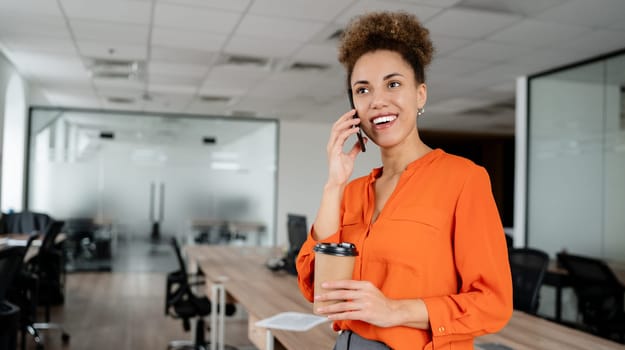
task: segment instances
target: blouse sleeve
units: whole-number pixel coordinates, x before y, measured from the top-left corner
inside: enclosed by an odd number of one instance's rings
[[[316,241],[312,236],[312,232],[314,232],[314,225],[313,225],[307,239],[302,246],[298,255],[296,262],[296,267],[298,274],[298,284],[301,291],[305,298],[311,302],[313,301],[314,293],[313,282],[314,284],[314,259],[315,255],[313,249],[318,242],[331,243],[340,243],[340,230],[323,240]]]
[[[433,339],[434,350],[451,342],[471,338],[488,333],[493,333],[504,327],[512,315],[512,284],[504,233],[492,192],[488,173],[481,167],[475,167],[466,180],[458,199],[455,212],[454,253],[455,264],[459,275],[460,289],[458,293],[453,295],[423,298],[428,310]]]

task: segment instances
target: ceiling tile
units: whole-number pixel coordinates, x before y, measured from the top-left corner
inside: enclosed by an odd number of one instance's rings
[[[488,12],[495,12],[520,15],[523,16],[531,16],[563,3],[570,0],[525,0],[521,1],[517,0],[463,0],[457,5],[459,7],[477,10],[482,10]]]
[[[0,35],[8,33],[35,34],[39,35],[44,34],[53,37],[70,38],[69,33],[65,20],[60,16],[35,15],[25,13],[16,15],[7,13],[2,13],[0,16]]]
[[[52,79],[57,80],[83,80],[89,77],[81,61],[73,56],[53,54],[37,52],[11,52],[8,56],[16,66],[21,73],[30,77],[36,77],[42,80]]]
[[[356,2],[344,12],[335,20],[337,23],[346,24],[353,18],[368,12],[381,11],[405,11],[416,15],[420,21],[425,22],[432,17],[440,12],[442,8],[420,5],[416,5],[412,3],[395,2],[368,0],[365,0]]]
[[[539,47],[557,45],[564,41],[575,37],[590,30],[586,27],[562,24],[540,21],[529,19],[525,19],[488,37],[488,40],[518,45],[523,45],[531,47]]]
[[[488,62],[498,62],[529,52],[531,49],[525,46],[502,44],[486,41],[479,41],[475,43],[459,49],[450,54],[448,57],[466,59],[482,60]]]
[[[312,45],[307,45],[301,48],[293,57],[294,60],[304,62],[338,65],[338,48],[334,45],[319,45],[316,44]]]
[[[207,32],[210,33],[225,34],[229,33],[234,29],[240,18],[241,14],[235,12],[201,8],[177,6],[159,3],[157,3],[154,18],[154,26],[158,28],[163,27],[198,30],[197,35],[202,35]]]
[[[50,53],[65,54],[69,55],[76,54],[76,49],[72,41],[68,38],[51,37],[44,35],[13,33],[0,33],[0,42],[6,46],[8,50],[15,51],[22,51]]]
[[[215,54],[200,50],[177,48],[171,48],[153,45],[151,48],[151,60],[159,62],[168,62],[180,64],[209,64],[215,57]]]
[[[473,40],[456,38],[443,35],[437,34],[432,33],[430,36],[435,49],[435,57],[441,57],[446,55],[460,48],[470,44],[475,41]]]
[[[267,38],[256,38],[243,35],[236,35],[230,39],[230,40],[223,50],[226,52],[232,54],[242,55],[256,57],[286,57],[292,55],[302,44],[301,42],[285,39],[277,41],[275,39]]]
[[[70,24],[72,31],[77,39],[92,39],[107,42],[115,42],[137,44],[141,44],[145,45],[148,39],[149,28],[147,24],[139,24],[119,23],[103,21],[89,20],[71,20]]]
[[[184,85],[162,84],[154,84],[150,83],[148,86],[149,93],[160,94],[184,94],[188,96],[193,96],[198,89],[198,87],[194,85]]]
[[[444,76],[457,76],[472,73],[480,70],[490,65],[489,62],[455,58],[439,58],[432,61],[430,68],[426,72],[428,76],[435,76],[439,75]]]
[[[404,3],[412,3],[422,5],[426,5],[436,7],[440,7],[444,8],[451,7],[457,4],[463,0],[388,0],[390,1]]]
[[[253,87],[253,88],[249,93],[250,96],[257,97],[269,97],[279,95],[284,98],[294,97],[303,94],[313,85],[317,83],[320,78],[318,74],[312,73],[279,72],[278,72]]]
[[[168,84],[176,86],[184,85],[185,86],[193,86],[198,87],[204,78],[204,76],[188,76],[174,75],[170,74],[164,75],[155,74],[150,72],[148,80],[149,84],[160,85],[166,85]]]
[[[244,17],[235,33],[253,37],[260,37],[278,39],[288,39],[303,42],[310,40],[313,36],[323,28],[324,24],[320,22],[301,20],[268,17],[253,15],[248,15]]]
[[[625,21],[625,1],[619,0],[573,0],[547,10],[535,17],[538,19],[552,21],[563,23],[593,27],[605,28],[610,24],[617,21]]]
[[[174,48],[192,49],[206,51],[219,51],[223,45],[226,39],[226,36],[221,34],[213,34],[201,33],[194,31],[159,28],[154,28],[152,36],[152,44],[156,46]]]
[[[16,14],[26,14],[47,15],[56,16],[62,18],[62,13],[59,8],[56,1],[42,0],[21,0],[17,1],[5,0],[0,2],[0,19],[7,17],[11,17]]]
[[[141,81],[132,79],[112,79],[96,78],[92,80],[98,91],[122,90],[131,91],[135,91],[138,93],[144,91],[145,83]]]
[[[150,74],[161,75],[171,75],[188,77],[192,77],[205,76],[208,72],[208,65],[179,64],[159,62],[150,62],[148,67]]]
[[[111,21],[127,23],[135,23],[146,24],[150,22],[151,8],[151,3],[147,2],[112,0],[103,1],[93,0],[59,0],[65,12],[70,19],[89,19]]]
[[[593,55],[597,55],[614,51],[616,47],[625,48],[625,31],[605,30],[593,30],[593,31],[585,33],[576,37],[572,40],[564,41],[556,47],[560,47],[567,49],[584,52]]]
[[[510,61],[509,63],[523,68],[526,74],[529,75],[556,68],[576,62],[590,57],[587,53],[562,49],[554,49],[542,48],[544,49],[537,50],[527,55],[522,55]]]
[[[76,108],[100,108],[99,98],[90,90],[84,89],[65,89],[57,87],[48,89],[44,89],[43,93],[50,101],[54,106],[62,106]]]
[[[146,60],[147,56],[147,47],[144,45],[135,45],[112,42],[95,42],[85,39],[78,40],[77,45],[81,55],[85,57],[124,60]]]
[[[202,7],[218,9],[236,11],[243,12],[249,5],[252,0],[230,0],[224,1],[212,0],[206,1],[208,0],[159,0],[160,3],[172,4],[181,6],[198,7]]]
[[[315,1],[303,0],[267,0],[263,1],[255,1],[249,10],[249,13],[254,14],[296,19],[294,18],[324,21],[329,21],[336,17],[352,0],[319,0]]]
[[[430,29],[431,33],[451,36],[461,38],[483,38],[520,20],[521,16],[484,12],[471,10],[451,8],[443,11],[442,13],[425,23],[426,27]]]
[[[212,68],[207,78],[207,80],[215,82],[225,82],[229,86],[238,88],[242,90],[247,89],[256,84],[261,80],[267,78],[271,73],[269,70],[260,68],[242,66],[242,67],[227,65],[217,65]]]

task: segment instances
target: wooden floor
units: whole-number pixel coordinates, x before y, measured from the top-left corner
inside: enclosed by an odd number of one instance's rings
[[[183,331],[182,322],[164,315],[165,273],[73,273],[67,275],[66,286],[66,301],[64,305],[54,308],[51,322],[61,322],[71,337],[69,345],[63,347],[60,332],[51,330],[44,333],[46,350],[68,349],[79,350],[95,350],[166,349],[170,340],[190,339],[192,335]],[[226,344],[235,346],[241,349],[254,349],[247,338],[247,320],[243,312],[239,312],[226,321]],[[32,339],[27,335],[27,349],[35,349]]]

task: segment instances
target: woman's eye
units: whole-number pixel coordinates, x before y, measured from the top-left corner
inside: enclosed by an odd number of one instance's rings
[[[387,85],[391,88],[395,88],[400,86],[401,84],[399,82],[395,81],[391,82]]]
[[[356,91],[357,94],[363,94],[368,92],[369,90],[367,88],[361,87],[362,88],[357,88]]]

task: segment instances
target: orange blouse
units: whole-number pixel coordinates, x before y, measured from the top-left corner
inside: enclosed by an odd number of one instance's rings
[[[473,337],[498,331],[506,324],[512,314],[512,284],[503,229],[492,194],[489,177],[485,170],[466,159],[436,149],[408,165],[375,222],[371,224],[375,200],[374,182],[381,174],[382,168],[374,169],[371,174],[350,182],[345,189],[341,205],[341,227],[323,242],[350,242],[355,244],[359,252],[352,279],[371,281],[387,297],[393,299],[421,299],[425,302],[429,315],[431,330],[424,330],[403,326],[384,328],[375,326],[362,321],[337,321],[333,324],[334,330],[349,329],[366,338],[381,341],[396,350],[421,349],[473,349]],[[311,302],[313,297],[314,254],[312,249],[317,242],[309,235],[297,258],[298,282],[303,295]]]

